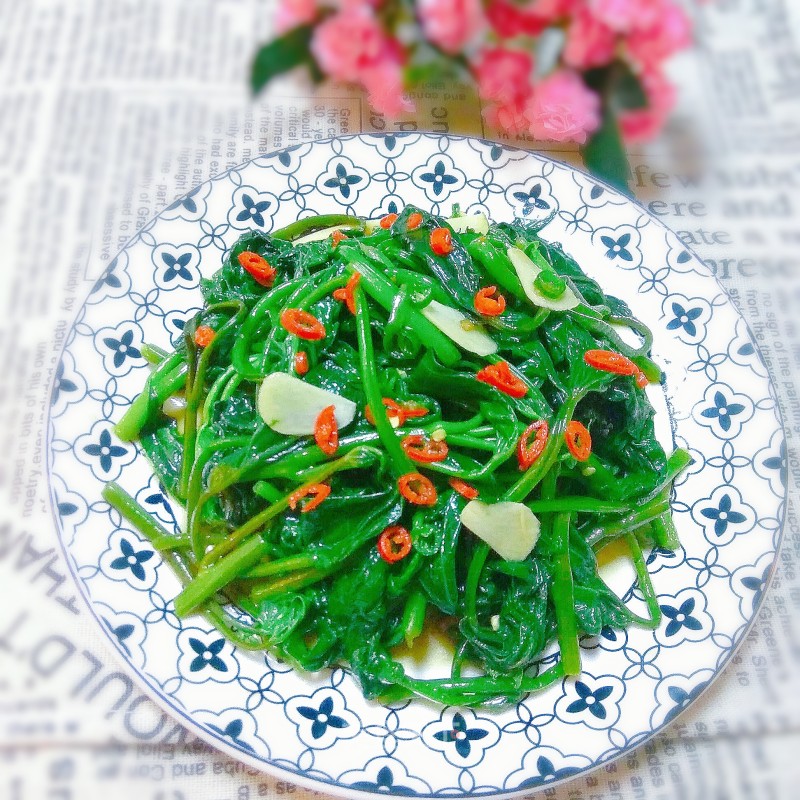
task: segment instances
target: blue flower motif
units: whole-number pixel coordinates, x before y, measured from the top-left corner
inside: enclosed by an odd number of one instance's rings
[[[103,338],[103,342],[110,350],[114,351],[113,363],[115,368],[120,367],[127,358],[141,358],[141,354],[140,350],[132,345],[134,333],[132,329],[123,333],[119,340],[110,336]],[[164,259],[168,257],[165,254]]]
[[[114,289],[119,289],[123,285],[115,273],[115,269],[117,265],[117,259],[114,259],[105,270],[93,290],[94,293],[99,290],[102,286],[107,286]]]
[[[130,657],[131,653],[125,642],[133,633],[135,629],[132,624],[124,624],[114,627],[104,616],[101,619],[108,629],[117,640],[127,655]]]
[[[443,160],[441,159],[434,165],[434,171],[422,173],[419,177],[422,181],[432,184],[432,188],[435,195],[438,196],[444,191],[444,186],[454,184],[458,182],[457,178],[451,175],[446,174],[446,168]]]
[[[697,328],[693,321],[702,315],[702,308],[697,307],[686,309],[679,302],[672,302],[672,309],[674,317],[666,326],[668,330],[674,330],[682,327],[684,331],[691,336],[697,335]]]
[[[755,575],[746,577],[741,580],[742,586],[749,590],[754,592],[753,601],[753,607],[755,609],[759,605],[760,599],[766,587],[772,565],[770,563],[763,571],[760,577]]]
[[[578,767],[564,767],[557,770],[551,760],[545,756],[538,756],[536,763],[537,775],[527,779],[520,784],[518,788],[533,788],[542,784],[565,778],[576,774],[582,770]]]
[[[186,268],[192,259],[192,254],[187,252],[181,255],[177,258],[167,252],[161,254],[161,258],[167,269],[164,273],[163,280],[168,283],[178,277],[188,280],[192,280],[192,273]]]
[[[524,216],[530,215],[534,209],[550,209],[550,204],[541,199],[542,187],[540,183],[536,183],[527,193],[523,191],[515,192],[512,197],[523,204],[522,212]]]
[[[99,458],[101,469],[108,474],[111,470],[113,459],[128,455],[127,448],[120,446],[112,445],[110,432],[107,430],[103,430],[97,443],[90,444],[83,447],[83,451],[88,455]]]
[[[162,515],[158,512],[163,509],[165,518],[175,523],[175,517],[170,505],[165,494],[162,489],[159,483],[159,491],[148,494],[143,500],[144,505],[152,507],[152,513],[158,516]]]
[[[600,237],[602,244],[607,247],[606,257],[610,259],[620,258],[625,261],[633,261],[633,257],[627,247],[631,239],[631,233],[625,233],[615,240],[614,238],[604,235]]]
[[[305,718],[312,721],[311,734],[314,739],[319,739],[324,735],[328,727],[339,729],[348,727],[347,721],[341,717],[332,714],[333,708],[333,701],[330,697],[326,697],[320,704],[318,709],[308,706],[298,706],[297,711]]]
[[[208,666],[219,672],[228,672],[228,666],[218,655],[223,648],[225,644],[224,638],[220,638],[207,645],[199,639],[193,637],[188,639],[188,642],[193,651],[197,654],[190,664],[189,668],[191,672],[196,672],[201,671]]]
[[[62,392],[69,393],[75,392],[79,389],[74,382],[64,377],[65,366],[63,360],[58,366],[55,374],[51,404],[55,406]]]
[[[453,717],[451,729],[444,729],[434,733],[434,738],[445,743],[455,743],[455,751],[463,758],[467,758],[471,751],[471,742],[485,738],[488,734],[487,730],[480,728],[467,728],[466,722],[460,713],[456,713]]]
[[[138,580],[144,580],[145,576],[145,571],[141,565],[151,559],[154,555],[154,551],[150,550],[142,550],[136,551],[127,539],[120,539],[120,549],[123,555],[113,560],[110,564],[112,569],[119,570],[129,569]]]
[[[416,796],[417,792],[411,788],[400,785],[394,783],[394,776],[391,769],[387,766],[383,766],[379,771],[374,782],[366,781],[358,781],[351,784],[352,788],[369,791],[379,792],[383,792],[400,796]]]
[[[350,175],[343,164],[338,163],[335,170],[336,177],[329,178],[323,184],[329,188],[338,188],[342,196],[346,199],[350,197],[351,191],[350,187],[362,181],[362,177],[357,175]]]
[[[668,638],[674,635],[683,627],[694,631],[701,630],[702,626],[699,620],[691,615],[695,607],[695,598],[689,598],[680,605],[679,609],[669,605],[660,605],[662,613],[670,620],[664,633]]]
[[[731,417],[741,413],[745,410],[745,406],[739,403],[728,404],[725,396],[722,392],[716,391],[714,397],[714,407],[709,407],[700,412],[702,416],[710,419],[717,418],[720,426],[726,432],[730,430],[731,426]]]
[[[599,719],[605,719],[607,715],[606,709],[602,702],[610,696],[613,691],[613,687],[609,685],[603,686],[593,691],[586,684],[581,681],[576,681],[575,686],[575,690],[580,697],[565,708],[568,713],[578,713],[588,709],[593,716]]]
[[[176,210],[182,207],[183,208],[190,213],[194,214],[197,210],[197,204],[193,198],[197,195],[200,190],[205,186],[201,184],[184,197],[180,198],[167,207],[166,211]]]
[[[688,691],[678,686],[670,686],[667,691],[670,698],[676,705],[667,712],[663,723],[667,723],[676,717],[697,697],[701,694],[708,684],[708,681],[703,681]]]
[[[241,222],[250,219],[258,226],[264,226],[265,222],[263,212],[267,210],[272,203],[269,201],[255,201],[249,194],[241,194],[241,202],[244,207],[242,211],[236,216],[236,220]]]
[[[726,493],[721,498],[717,508],[711,507],[702,508],[700,513],[706,518],[714,521],[714,531],[717,536],[723,535],[727,529],[729,523],[737,524],[746,521],[746,516],[739,512],[731,510],[732,506],[732,501],[730,495]]]
[[[241,719],[236,719],[227,724],[224,729],[211,724],[208,725],[209,728],[218,734],[223,737],[228,738],[241,748],[251,753],[255,753],[254,748],[240,739],[243,729],[243,723]]]
[[[779,451],[779,455],[770,457],[763,460],[762,465],[768,469],[773,470],[779,470],[782,474],[782,480],[786,469],[787,461],[787,454],[786,443],[785,438],[781,443]]]

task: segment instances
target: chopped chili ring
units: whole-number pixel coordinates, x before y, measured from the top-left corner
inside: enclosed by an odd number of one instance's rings
[[[340,230],[336,230],[331,233],[332,246],[335,247],[342,241],[349,238]]]
[[[408,419],[424,417],[428,414],[428,409],[420,406],[416,406],[402,405],[390,398],[382,398],[382,403],[387,409],[387,414],[391,420],[397,421],[397,427],[402,427]],[[367,420],[370,424],[375,425],[375,419],[368,404],[365,408],[365,415]]]
[[[588,350],[584,355],[584,359],[585,363],[599,370],[620,375],[635,375],[640,371],[638,366],[630,359],[623,355],[612,351],[604,350]]]
[[[478,489],[459,478],[453,477],[448,480],[449,484],[455,491],[468,500],[476,499],[479,495]]]
[[[516,375],[511,370],[507,361],[501,361],[494,364],[490,364],[478,371],[476,378],[480,381],[486,383],[511,396],[518,399],[523,397],[527,394],[528,388],[526,384]]]
[[[419,463],[432,463],[445,460],[448,454],[448,447],[445,441],[438,441],[434,439],[430,439],[426,440],[422,434],[413,434],[402,438],[401,445],[408,458]]]
[[[500,294],[493,298],[497,291],[497,286],[489,286],[478,291],[474,298],[474,306],[477,312],[483,315],[492,317],[501,315],[506,310],[506,301],[504,296]]]
[[[635,380],[637,387],[643,389],[649,384],[649,380],[643,371],[639,370],[635,376]]]
[[[386,230],[390,228],[398,218],[398,214],[394,213],[390,213],[381,218],[380,223],[379,222],[381,228]]]
[[[567,447],[574,458],[578,461],[585,462],[590,457],[592,444],[590,432],[582,423],[572,420],[568,424],[564,435]]]
[[[452,234],[449,228],[439,227],[433,230],[430,235],[430,247],[435,254],[441,256],[445,256],[452,252],[453,248]]]
[[[525,430],[519,440],[517,447],[517,458],[520,470],[526,470],[542,455],[549,437],[549,423],[545,420],[539,420],[532,423]],[[531,440],[532,435],[534,437],[532,442]]]
[[[406,226],[407,230],[414,230],[420,227],[423,222],[423,217],[421,213],[417,212],[412,212],[407,219]]]
[[[318,447],[327,455],[334,455],[338,448],[339,442],[338,428],[335,416],[335,405],[330,405],[322,410],[315,421],[314,432],[315,441]]]
[[[289,497],[289,505],[292,510],[295,510],[300,501],[307,496],[312,496],[312,499],[301,506],[300,513],[308,513],[316,508],[330,495],[331,487],[325,483],[318,483],[305,486],[292,493]]]
[[[304,351],[299,351],[295,354],[294,361],[294,368],[296,373],[301,376],[307,374],[309,367],[308,354]]]
[[[438,498],[436,490],[431,480],[425,476],[417,472],[403,474],[398,480],[398,488],[402,496],[412,504],[426,506],[434,506]]]
[[[295,308],[290,308],[283,310],[280,316],[281,325],[290,333],[304,339],[314,341],[324,339],[326,335],[326,331],[324,326],[318,319],[308,312],[304,310]]]
[[[263,257],[252,251],[244,251],[237,256],[240,264],[261,286],[271,287],[275,280],[277,274],[277,270],[271,266]]]
[[[410,533],[405,527],[398,525],[393,525],[384,529],[378,538],[377,547],[378,552],[383,560],[389,563],[394,563],[403,559],[411,552],[412,546],[412,541]]]
[[[333,293],[334,299],[345,302],[349,311],[354,315],[356,312],[354,292],[359,283],[361,276],[357,271],[352,274],[345,287],[337,288]]]
[[[208,346],[214,339],[216,335],[215,331],[210,326],[201,325],[196,329],[194,337],[195,344],[199,347],[204,348]]]

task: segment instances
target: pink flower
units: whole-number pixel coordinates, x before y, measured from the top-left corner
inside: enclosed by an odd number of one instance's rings
[[[526,115],[530,124],[530,132],[537,139],[563,142],[570,141],[584,144],[590,134],[598,128],[600,123],[600,100],[597,94],[586,87],[578,74],[570,70],[561,70],[551,74],[534,87],[533,95],[526,108]]]
[[[651,12],[646,6],[652,5],[652,0],[588,0],[588,9],[593,17],[608,27],[619,32],[626,32],[632,29],[636,23],[637,17]]]
[[[488,125],[493,129],[507,132],[512,135],[518,135],[526,133],[529,128],[528,120],[525,114],[527,103],[526,97],[506,103],[491,103],[483,109],[483,115]]]
[[[676,91],[674,85],[659,71],[651,70],[641,76],[642,83],[648,100],[648,107],[626,111],[620,114],[619,121],[620,127],[623,137],[627,143],[636,143],[650,140],[656,137],[661,130],[676,101]]]
[[[660,12],[652,25],[644,28],[636,28],[629,36],[626,42],[627,49],[632,59],[643,67],[656,67],[667,58],[691,44],[691,22],[681,8],[668,2],[663,2]]]
[[[395,61],[387,59],[376,66],[365,71],[363,75],[363,83],[369,94],[369,103],[377,112],[391,119],[396,118],[403,113],[415,111],[415,104],[403,93],[402,67]]]
[[[349,7],[331,16],[315,28],[311,44],[311,51],[320,67],[329,77],[342,82],[359,82],[365,70],[376,66],[389,57],[392,50],[392,44],[388,39],[371,11],[362,5]]]
[[[566,44],[562,53],[563,60],[567,65],[580,70],[588,69],[604,65],[610,62],[614,57],[616,42],[616,32],[602,22],[598,21],[586,8],[581,8],[574,16],[568,29]]]
[[[486,23],[483,13],[481,0],[417,0],[417,7],[425,37],[446,52],[452,54],[460,52],[479,33]]]
[[[531,73],[533,68],[533,59],[530,53],[497,47],[481,51],[480,59],[474,69],[480,95],[483,99],[503,103],[510,103],[527,95],[529,91]]]
[[[312,22],[316,16],[317,8],[316,0],[281,0],[276,14],[275,23],[278,33],[283,33],[298,26]]]
[[[549,22],[563,19],[575,12],[579,6],[583,4],[586,0],[535,0],[526,7],[531,13]]]
[[[501,38],[511,38],[520,35],[536,36],[544,30],[548,23],[546,18],[531,12],[526,8],[521,7],[508,0],[492,0],[486,10],[487,19],[494,30]]]

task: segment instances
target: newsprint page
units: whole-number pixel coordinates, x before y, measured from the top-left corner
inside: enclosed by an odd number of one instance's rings
[[[245,0],[0,0],[0,574],[0,799],[9,800],[114,798],[120,800],[238,800],[324,796],[256,772],[202,744],[142,695],[121,669],[79,596],[57,542],[44,472],[47,397],[65,335],[91,285],[127,239],[146,221],[197,184],[250,158],[297,142],[362,131],[427,130],[503,138],[484,128],[476,97],[464,88],[435,85],[418,94],[416,114],[395,124],[373,115],[360,95],[330,87],[314,90],[300,78],[287,79],[254,101],[246,90],[250,57],[270,33],[273,3]],[[800,796],[800,530],[797,517],[800,335],[800,4],[792,0],[711,0],[691,5],[697,46],[673,65],[681,101],[668,131],[657,143],[631,153],[631,186],[638,199],[706,260],[753,330],[776,385],[788,437],[789,507],[778,569],[755,624],[741,649],[710,690],[668,729],[618,761],[535,796],[575,800],[794,798]],[[574,152],[553,151],[557,158],[580,163]]]

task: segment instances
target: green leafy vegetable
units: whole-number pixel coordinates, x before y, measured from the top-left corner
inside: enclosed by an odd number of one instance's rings
[[[186,509],[186,530],[171,534],[115,483],[106,487],[105,499],[160,550],[184,584],[175,601],[176,614],[203,613],[240,647],[269,648],[302,670],[341,664],[353,671],[367,696],[395,700],[414,693],[445,704],[478,705],[510,702],[581,670],[580,637],[611,627],[657,624],[660,613],[641,547],[679,545],[669,513],[669,485],[690,459],[679,449],[668,458],[654,435],[654,412],[641,383],[660,379],[660,370],[648,357],[651,334],[620,300],[606,294],[561,247],[542,240],[535,228],[520,222],[453,228],[450,254],[433,254],[430,233],[449,222],[409,207],[387,229],[352,218],[329,216],[301,220],[274,234],[248,233],[233,247],[217,273],[201,285],[205,302],[173,354],[150,347],[154,368],[141,393],[116,426],[120,437],[140,442],[166,492]],[[636,615],[609,589],[598,574],[597,551],[617,540],[628,547],[650,617]],[[454,663],[439,679],[421,679],[407,673],[398,656],[434,630],[451,641]],[[475,293],[492,284],[505,301],[499,314],[481,317],[474,308]],[[521,282],[532,269],[546,292],[570,295],[570,302],[540,307],[541,296]],[[588,363],[585,354],[598,349],[612,352],[625,369],[619,375]],[[239,258],[264,260],[276,275],[260,283]],[[555,643],[561,654],[557,665],[541,672],[541,657]],[[639,347],[621,342],[619,325],[638,334]],[[194,337],[200,324],[215,331],[210,343]],[[346,238],[310,235],[324,230],[344,229]],[[575,437],[576,423],[591,435],[591,444]],[[224,610],[230,603],[244,611],[244,622]],[[481,670],[479,677],[461,676],[467,665]],[[521,256],[529,271],[514,268]]]

